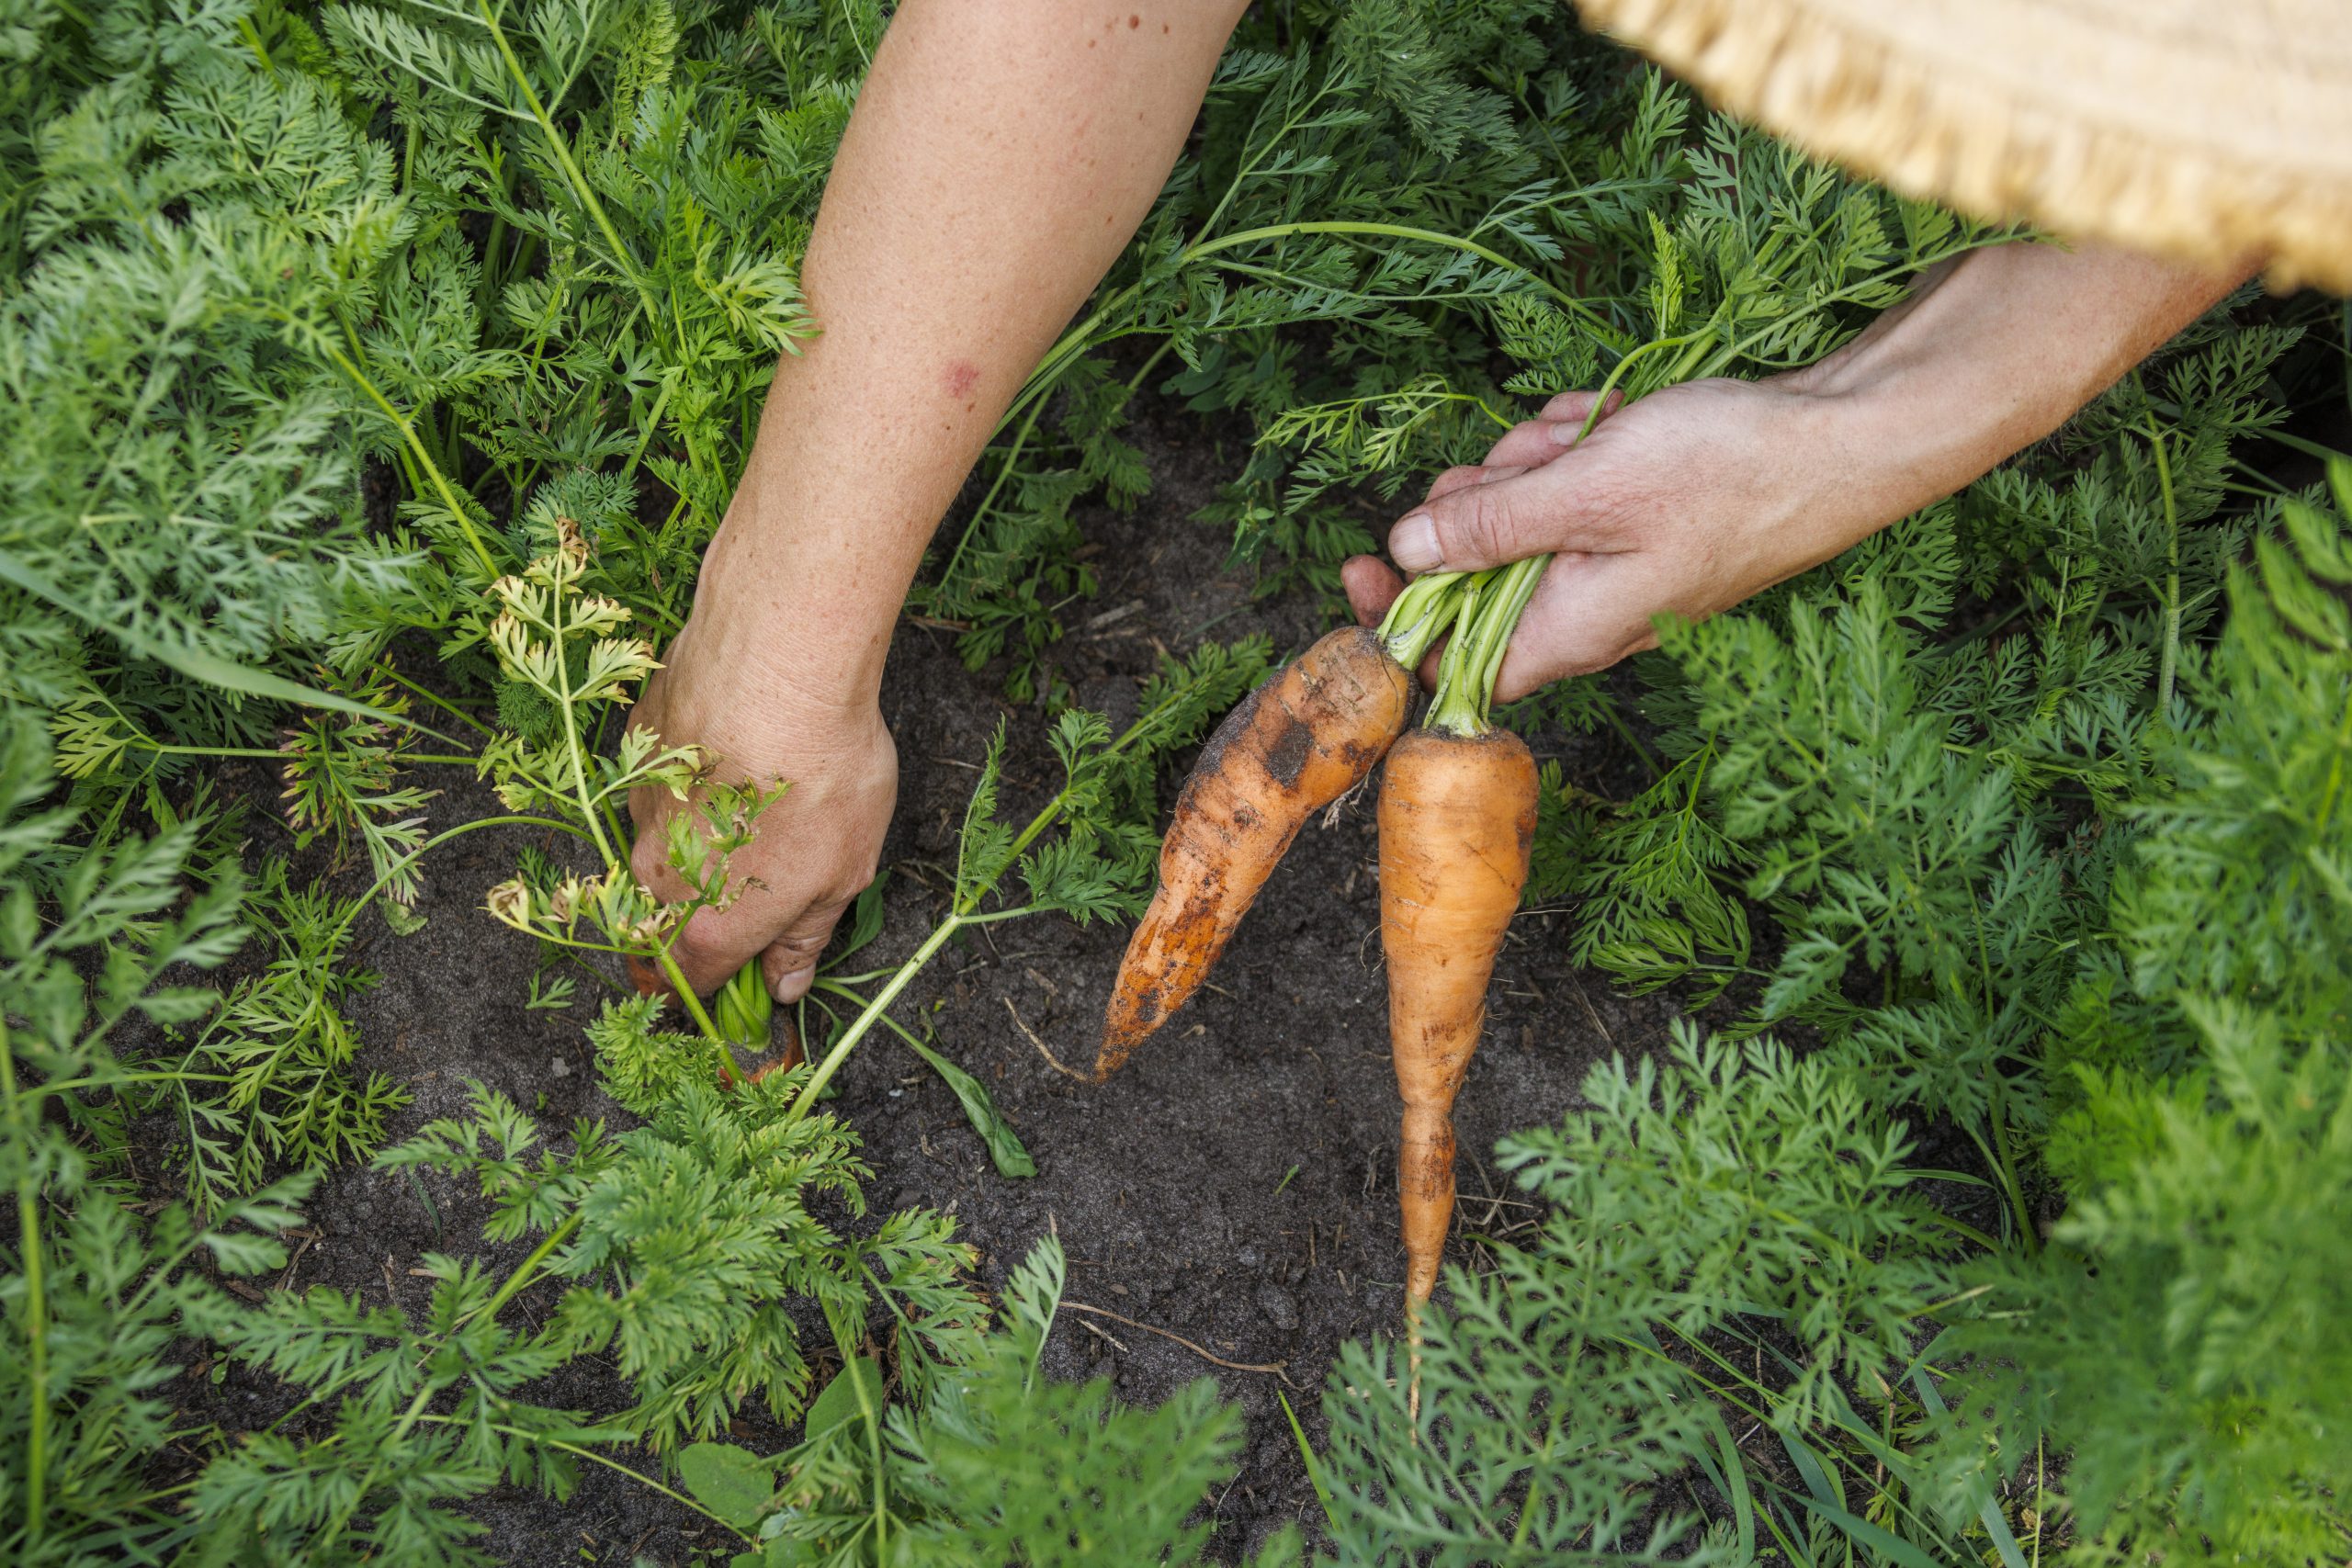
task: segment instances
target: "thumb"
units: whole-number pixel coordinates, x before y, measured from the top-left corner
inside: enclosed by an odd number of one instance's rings
[[[1436,494],[1393,526],[1388,552],[1398,567],[1412,574],[1438,570],[1477,570],[1499,566],[1539,554],[1580,548],[1573,473],[1578,454],[1572,452],[1549,465]]]
[[[819,961],[849,900],[809,907],[760,954],[763,973],[774,999],[781,1004],[797,1001],[808,993],[811,986]]]

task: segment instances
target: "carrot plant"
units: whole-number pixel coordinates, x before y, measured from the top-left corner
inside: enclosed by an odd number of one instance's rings
[[[428,1255],[433,1301],[420,1320],[329,1288],[275,1294],[251,1311],[190,1264],[202,1252],[226,1276],[279,1270],[315,1170],[253,1188],[230,1170],[207,1218],[130,1202],[115,1181],[130,1136],[113,1095],[207,1081],[201,1066],[117,1057],[107,1041],[130,1016],[163,1025],[201,1018],[213,993],[158,980],[220,964],[239,943],[233,862],[201,897],[183,897],[180,868],[206,847],[209,824],[196,819],[53,874],[41,863],[77,824],[71,810],[38,810],[49,773],[37,732],[17,731],[0,760],[0,862],[17,876],[0,947],[0,1112],[9,1130],[0,1168],[17,1200],[0,1374],[10,1509],[1,1541],[22,1562],[94,1562],[126,1550],[157,1562],[225,1553],[250,1562],[482,1562],[464,1506],[503,1479],[564,1496],[594,1466],[736,1532],[752,1561],[815,1539],[891,1551],[894,1533],[951,1551],[969,1521],[1003,1515],[1016,1533],[1068,1507],[1054,1465],[1112,1478],[1149,1464],[1153,1506],[1104,1499],[1086,1528],[1104,1548],[1192,1560],[1201,1539],[1182,1524],[1202,1487],[1228,1472],[1237,1424],[1204,1381],[1176,1405],[1149,1416],[1120,1410],[1101,1387],[1062,1393],[1033,1377],[1047,1305],[1018,1292],[1012,1337],[1001,1348],[946,1217],[922,1209],[867,1220],[854,1132],[808,1104],[806,1071],[725,1087],[672,1055],[645,1074],[646,1031],[611,1025],[650,998],[612,1009],[591,1032],[610,1095],[643,1121],[619,1133],[585,1120],[550,1141],[511,1100],[474,1085],[468,1112],[431,1122],[375,1159],[379,1169],[435,1171],[476,1187],[489,1204],[484,1247],[529,1243],[493,1267],[483,1255]],[[1148,747],[1166,745],[1250,679],[1261,656],[1214,649],[1157,682],[1137,725],[1115,739],[1100,723],[1066,725],[1073,772],[1044,820],[1068,829],[1048,845],[979,809],[967,831],[966,894],[977,898],[1018,863],[1034,898],[1093,908],[1140,874],[1115,813],[1149,795]],[[297,1393],[272,1423],[211,1452],[193,1473],[166,1459],[195,1434],[152,1389],[175,1377],[192,1336],[218,1365],[248,1364]],[[552,1370],[608,1362],[626,1398],[602,1416],[541,1403],[531,1389]],[[710,1441],[752,1404],[778,1422],[807,1418],[804,1441],[775,1465]],[[794,1309],[813,1303],[859,1399],[818,1398]],[[749,1464],[810,1491],[781,1535],[727,1483]],[[54,910],[45,929],[28,921],[38,887]],[[1038,1486],[1002,1488],[1043,1462]]]
[[[727,908],[737,891],[727,882],[728,859],[751,839],[759,814],[783,795],[787,781],[727,785],[707,780],[712,759],[694,747],[664,747],[649,730],[630,728],[608,757],[594,748],[602,719],[632,701],[639,683],[657,667],[650,643],[620,634],[630,615],[619,604],[582,588],[590,552],[575,530],[565,528],[553,550],[491,588],[499,611],[485,634],[511,686],[531,694],[551,716],[537,741],[512,730],[494,736],[477,762],[510,810],[552,816],[594,849],[600,869],[539,885],[519,876],[492,888],[485,906],[495,918],[557,948],[648,961],[659,968],[707,1043],[718,1074],[731,1083],[737,1077],[729,1040],[684,981],[670,949],[695,911]],[[698,788],[695,812],[679,817],[663,847],[690,896],[671,904],[657,900],[631,872],[620,817],[631,790],[664,789],[683,799]],[[739,998],[729,1010],[740,1017],[746,1006]]]
[[[686,1450],[684,1474],[699,1498],[730,1524],[766,1543],[763,1562],[836,1560],[891,1542],[907,1560],[958,1565],[1018,1561],[1072,1568],[1106,1561],[1202,1562],[1207,1530],[1186,1524],[1204,1488],[1227,1472],[1240,1436],[1238,1411],[1219,1404],[1211,1380],[1198,1379],[1155,1412],[1125,1407],[1100,1378],[1082,1385],[1055,1384],[1037,1365],[1061,1304],[1068,1263],[1058,1241],[1046,1237],[1010,1274],[1001,1298],[1000,1329],[965,1375],[935,1379],[923,1404],[883,1410],[879,1372],[873,1362],[850,1362],[811,1405],[800,1442],[770,1456],[716,1442]],[[1250,1561],[1263,1568],[1300,1561],[1295,1531],[1277,1531]]]
[[[727,867],[768,795],[708,788],[706,757],[618,732],[625,695],[683,620],[775,364],[812,329],[794,272],[884,10],[877,3],[80,0],[17,8],[0,43],[0,1557],[23,1562],[480,1562],[483,1499],[501,1481],[563,1495],[593,1470],[699,1519],[749,1561],[1185,1561],[1193,1501],[1233,1473],[1237,1423],[1204,1386],[1148,1415],[1038,1374],[1059,1285],[1051,1247],[1014,1271],[994,1319],[938,1213],[865,1214],[853,1108],[818,1100],[879,1032],[945,1076],[1010,1176],[1027,1157],[980,1086],[913,1017],[933,959],[1001,920],[1135,914],[1154,865],[1159,765],[1256,681],[1265,649],[1204,649],[1159,676],[1125,732],[1073,710],[1054,641],[1094,581],[1089,509],[1136,503],[1153,479],[1125,423],[1142,398],[1232,444],[1210,513],[1268,589],[1321,588],[1430,468],[1473,457],[1537,397],[1789,368],[1827,350],[1939,258],[2012,237],[1841,179],[1706,111],[1539,0],[1298,0],[1253,7],[1144,235],[1022,390],[911,605],[1045,715],[1063,773],[1018,809],[994,749],[930,922],[893,931],[875,894],[802,1014],[813,1064],[724,1089],[763,1026],[755,973],[684,1025],[642,997],[582,1010],[614,1123],[552,1131],[490,1091],[419,1130],[360,1027],[375,943],[412,931],[458,838],[514,827],[533,838],[488,903],[554,963],[516,1000],[563,1006],[730,894]],[[1670,988],[1713,1026],[1592,1074],[1585,1100],[1501,1151],[1544,1218],[1515,1243],[1456,1231],[1422,1326],[1420,1393],[1385,1340],[1345,1352],[1312,1433],[1326,1548],[1344,1562],[2301,1562],[2342,1555],[2345,995],[2346,519],[2282,454],[2323,457],[2343,397],[2339,313],[2240,299],[2119,385],[2044,449],[1621,671],[1494,716],[1545,752],[1529,886],[1595,984]],[[483,1194],[488,1232],[448,1241],[416,1315],[329,1292],[277,1292],[300,1204],[365,1158]],[[1440,726],[1476,728],[1530,567],[1484,581],[1453,644]],[[634,786],[695,794],[670,853],[694,895],[662,907],[627,876],[620,804]],[[260,1429],[214,1431],[213,1377],[285,1392]],[[1385,631],[1454,627],[1468,585],[1428,579]],[[594,1413],[548,1400],[556,1371],[597,1388]],[[458,769],[504,795],[469,815]]]

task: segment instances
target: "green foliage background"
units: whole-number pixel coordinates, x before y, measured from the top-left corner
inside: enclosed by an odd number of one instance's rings
[[[450,693],[494,699],[497,736],[464,738],[514,800],[560,809],[571,679],[619,682],[583,641],[524,679],[493,641],[493,581],[576,547],[576,584],[656,640],[678,626],[775,358],[808,332],[794,269],[884,11],[861,1],[551,0],[514,8],[422,0],[0,0],[0,1029],[12,1229],[0,1286],[0,1551],[22,1562],[478,1561],[467,1504],[502,1478],[564,1493],[585,1463],[624,1467],[739,1529],[748,1562],[1193,1561],[1191,1500],[1233,1467],[1238,1423],[1205,1383],[1149,1414],[1037,1375],[1061,1263],[1042,1247],[990,1313],[942,1215],[863,1216],[855,1132],[805,1104],[806,1075],[721,1094],[705,1043],[615,1006],[590,1031],[628,1128],[550,1132],[497,1096],[382,1150],[400,1085],[355,1074],[344,941],[370,914],[403,930],[426,840],[412,766],[449,753]],[[2341,332],[2324,310],[2234,300],[2034,451],[1826,566],[1519,716],[1620,735],[1651,782],[1609,801],[1549,773],[1534,898],[1575,903],[1578,960],[1715,1010],[1661,1058],[1600,1068],[1577,1113],[1508,1141],[1501,1157],[1552,1217],[1433,1321],[1415,1411],[1386,1343],[1350,1347],[1325,1392],[1324,1548],[1353,1562],[2323,1562],[2345,1555],[2352,1363],[2351,808],[2352,483],[2290,495],[2249,460],[2291,412],[2344,399]],[[1713,116],[1536,0],[1300,0],[1253,14],[1219,72],[1196,140],[1131,251],[1020,397],[913,600],[1014,694],[1064,705],[1045,655],[1090,580],[1074,509],[1138,501],[1148,479],[1121,423],[1143,388],[1258,434],[1212,514],[1269,592],[1328,593],[1381,498],[1482,446],[1544,394],[1616,376],[1629,390],[1808,363],[1942,255],[2009,237],[1845,181]],[[1262,647],[1171,665],[1128,736],[1069,709],[1054,737],[1069,775],[1048,821],[998,823],[991,779],[976,803],[951,922],[1129,910],[1148,872],[1157,765],[1256,676]],[[460,1174],[494,1201],[485,1242],[531,1242],[516,1269],[447,1255],[423,1322],[318,1291],[243,1313],[214,1277],[272,1270],[319,1170],[355,1158]],[[331,839],[375,878],[356,900],[292,889],[206,782],[208,757],[275,761],[297,842]],[[285,1431],[185,1434],[161,1389],[200,1345],[305,1391]],[[585,1355],[611,1357],[636,1403],[605,1419],[536,1404],[526,1386]],[[155,1207],[124,1159],[134,1112],[170,1116],[178,1202]],[[782,1454],[715,1440],[749,1401],[805,1429]],[[812,1303],[844,1371],[819,1390],[791,1309]],[[233,987],[199,983],[261,930],[278,949]],[[564,1281],[559,1310],[530,1329],[501,1312],[537,1280]],[[526,863],[516,897],[543,914],[561,879]],[[828,1191],[860,1217],[844,1230],[811,1213]],[[186,1479],[162,1455],[194,1441],[208,1462]]]

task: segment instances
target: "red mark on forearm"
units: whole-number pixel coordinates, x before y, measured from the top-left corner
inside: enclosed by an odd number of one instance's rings
[[[942,384],[944,390],[950,397],[959,399],[967,397],[975,389],[980,377],[979,369],[967,360],[956,359],[949,363],[943,374]]]

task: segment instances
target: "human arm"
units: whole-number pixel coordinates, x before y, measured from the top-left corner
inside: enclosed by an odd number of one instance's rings
[[[932,534],[1023,381],[1133,234],[1174,164],[1240,5],[1042,0],[906,0],[882,40],[831,172],[802,268],[802,287],[821,333],[779,368],[741,486],[705,560],[691,616],[632,716],[673,743],[698,742],[720,756],[726,777],[789,780],[792,786],[731,869],[750,884],[730,908],[698,912],[673,950],[690,984],[707,990],[757,954],[779,999],[803,995],[837,916],[873,876],[896,795],[896,755],[877,703],[891,629]],[[662,860],[660,825],[681,803],[649,790],[630,801],[639,837],[632,868],[661,896],[684,892]]]
[[[1652,619],[1664,612],[1702,619],[1832,557],[1882,527],[1963,486],[2059,424],[2241,281],[2106,248],[2014,244],[1970,253],[1933,275],[1843,348],[1805,369],[1752,382],[1712,378],[1666,389],[1605,417],[1578,443],[1591,395],[1570,392],[1503,437],[1479,466],[1449,470],[1389,536],[1391,557],[1407,570],[1482,568],[1555,551],[1499,670],[1497,696],[1509,701],[1559,677],[1600,669],[1657,642]],[[1345,570],[1357,614],[1376,618],[1401,584],[1383,563],[1362,557]]]

